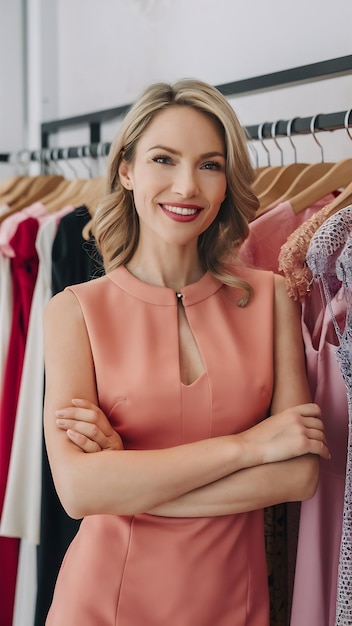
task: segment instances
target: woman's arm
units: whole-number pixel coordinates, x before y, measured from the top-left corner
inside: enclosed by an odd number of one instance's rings
[[[238,470],[311,452],[324,455],[328,454],[323,442],[322,427],[316,405],[305,405],[269,419],[240,435],[215,438],[162,450],[140,451],[108,449],[103,453],[87,454],[67,436],[65,426],[58,427],[56,420],[56,411],[65,411],[60,420],[76,421],[84,409],[72,405],[71,398],[85,398],[89,403],[98,404],[93,362],[88,338],[81,310],[73,292],[66,291],[53,298],[46,309],[44,322],[46,377],[45,409],[44,414],[46,443],[55,485],[63,505],[71,516],[79,518],[91,514],[103,513],[116,514],[131,514],[153,510],[166,502],[176,501],[180,496],[232,474]]]
[[[183,495],[177,499],[154,508],[148,513],[165,517],[202,517],[227,515],[247,512],[285,502],[306,500],[313,496],[318,483],[317,475],[311,471],[310,458],[306,456],[240,470],[220,480]]]
[[[150,512],[158,515],[171,516],[200,516],[232,514],[269,506],[277,503],[307,499],[313,496],[318,485],[319,471],[319,456],[311,454],[279,462],[244,469],[213,483],[185,495],[175,501],[164,504]],[[301,329],[300,305],[287,296],[284,279],[275,275],[275,339],[274,348],[275,382],[271,409],[272,413],[281,412],[286,408],[297,404],[311,401],[306,374],[305,360]]]

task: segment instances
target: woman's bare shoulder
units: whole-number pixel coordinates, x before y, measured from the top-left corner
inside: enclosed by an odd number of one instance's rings
[[[71,290],[65,289],[52,297],[46,305],[44,309],[44,325],[50,325],[53,323],[62,326],[63,324],[66,326],[72,324],[76,324],[83,321],[83,316],[81,308],[76,296]]]

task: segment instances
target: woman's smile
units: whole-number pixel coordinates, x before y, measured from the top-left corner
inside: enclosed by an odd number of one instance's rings
[[[176,221],[187,222],[196,219],[202,210],[202,207],[185,204],[160,204],[160,206],[166,215],[172,219]]]

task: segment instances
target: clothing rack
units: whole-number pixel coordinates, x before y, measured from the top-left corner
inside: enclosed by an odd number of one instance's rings
[[[129,109],[131,104],[72,117],[41,123],[41,149],[32,151],[25,150],[14,153],[0,154],[0,162],[9,162],[14,158],[37,161],[43,164],[60,159],[68,159],[87,157],[97,158],[108,154],[111,143],[100,143],[101,129],[101,124],[122,117]],[[217,89],[226,97],[270,90],[287,86],[299,85],[314,81],[352,74],[352,55],[341,57],[233,82],[217,85]],[[265,123],[244,127],[248,135],[252,140],[292,135],[307,134],[312,132],[312,121],[314,121],[314,131],[330,131],[345,128],[350,125],[348,111],[342,111],[289,120],[279,120],[273,123]],[[49,148],[50,136],[63,129],[88,126],[90,131],[90,141],[89,145],[65,148]],[[273,127],[276,133],[273,136]]]

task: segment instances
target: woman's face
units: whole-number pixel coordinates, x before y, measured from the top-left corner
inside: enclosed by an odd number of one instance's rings
[[[155,241],[155,236],[170,244],[181,245],[196,241],[201,233],[205,231],[216,217],[226,194],[226,158],[224,141],[220,131],[215,122],[206,115],[188,106],[171,106],[155,116],[138,142],[134,158],[132,163],[122,162],[119,169],[120,180],[124,187],[133,191],[134,201],[140,222],[140,244],[148,237]]]

